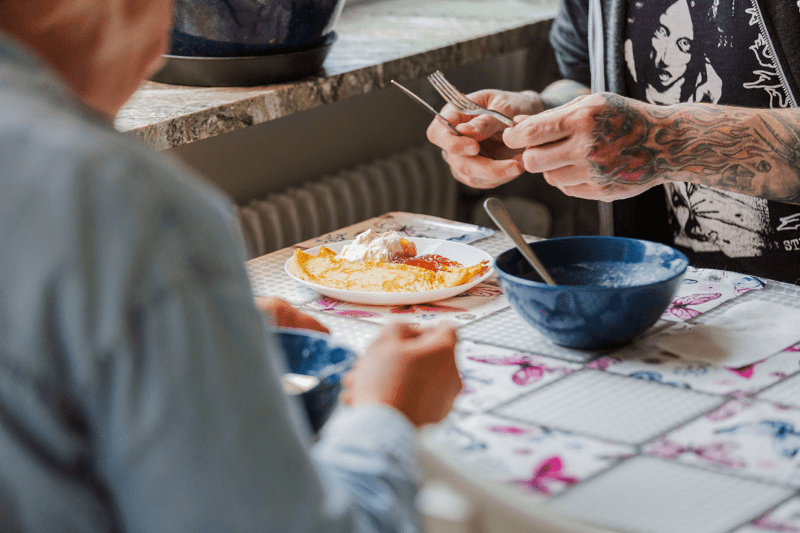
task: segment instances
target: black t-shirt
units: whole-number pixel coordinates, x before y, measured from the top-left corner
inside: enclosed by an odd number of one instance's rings
[[[752,0],[629,0],[625,44],[625,67],[628,95],[650,103],[667,105],[682,102],[702,102],[760,108],[788,107],[788,98]],[[800,284],[800,206],[770,201],[708,187],[678,182],[666,185],[666,210],[672,244],[684,251],[693,265],[737,271]]]

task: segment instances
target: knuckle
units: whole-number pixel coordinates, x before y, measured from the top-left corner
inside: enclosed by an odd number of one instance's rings
[[[453,167],[454,172],[463,177],[466,177],[470,175],[469,168],[469,164],[461,158],[452,158],[455,160],[451,163],[452,169]]]
[[[571,118],[579,123],[584,123],[588,121],[593,121],[595,116],[597,112],[597,106],[581,106],[572,113],[570,115]],[[579,132],[584,130],[582,128],[578,128],[577,128]]]
[[[532,142],[538,137],[540,137],[543,132],[550,129],[549,122],[545,121],[542,124],[542,121],[527,121],[519,130],[526,146],[534,143]]]
[[[583,96],[587,104],[591,106],[604,106],[607,100],[603,93],[593,93],[588,95]]]
[[[522,157],[523,165],[526,171],[531,172],[537,172],[539,163],[538,155],[535,149],[528,149],[523,153]]]

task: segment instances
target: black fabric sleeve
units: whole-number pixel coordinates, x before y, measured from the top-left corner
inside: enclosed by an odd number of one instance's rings
[[[558,13],[552,24],[549,35],[551,45],[554,50],[560,73],[564,78],[579,82],[587,86],[591,86],[588,39],[588,0],[562,0]]]

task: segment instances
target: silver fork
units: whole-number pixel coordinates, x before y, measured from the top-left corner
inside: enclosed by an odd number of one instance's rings
[[[434,115],[435,118],[440,121],[443,125],[449,129],[449,131],[455,135],[462,135],[450,122],[441,115],[430,105],[424,100],[408,89],[399,83],[392,79],[390,82],[399,88],[407,95],[430,112]]]
[[[456,129],[453,125],[424,100],[414,93],[393,79],[389,81],[396,86],[412,99],[430,112],[444,125],[448,128],[451,133],[458,136],[464,135]],[[489,158],[491,157],[480,147],[479,155]]]
[[[509,126],[513,126],[517,124],[510,118],[497,111],[491,110],[479,105],[468,98],[451,84],[440,71],[438,70],[427,77],[429,81],[433,86],[445,100],[456,108],[461,113],[470,115],[489,114]]]

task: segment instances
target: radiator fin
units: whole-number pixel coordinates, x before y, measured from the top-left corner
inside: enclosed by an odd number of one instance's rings
[[[401,211],[432,215],[452,219],[456,217],[458,187],[440,153],[432,144],[424,145],[344,171],[307,182],[298,187],[271,194],[266,199],[254,199],[246,205],[238,207],[238,215],[250,257],[256,257],[366,219],[392,211]]]

